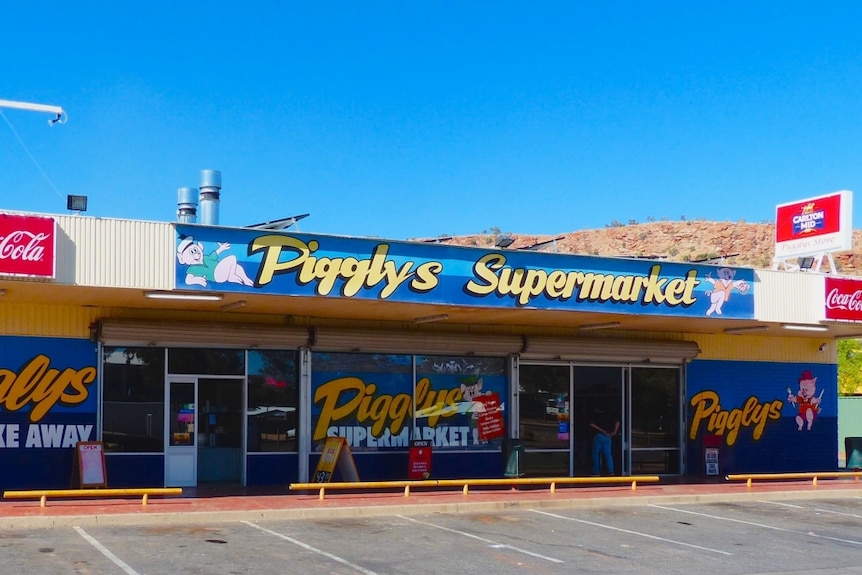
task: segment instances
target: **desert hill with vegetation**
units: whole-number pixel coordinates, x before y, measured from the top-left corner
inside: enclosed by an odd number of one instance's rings
[[[730,266],[770,269],[773,263],[775,226],[771,223],[722,222],[683,220],[623,224],[616,221],[602,229],[584,230],[555,235],[533,235],[502,231],[495,227],[474,235],[437,238],[429,241],[451,244],[487,247],[494,246],[500,236],[508,236],[514,240],[508,249],[532,248],[543,251],[611,257],[633,257],[685,262],[720,262]],[[853,250],[833,254],[838,273],[842,275],[862,275],[862,234],[862,230],[853,230]],[[823,266],[828,267],[824,259]]]

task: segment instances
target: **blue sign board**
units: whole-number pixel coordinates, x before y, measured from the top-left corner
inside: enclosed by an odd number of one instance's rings
[[[434,244],[182,224],[176,224],[176,285],[178,289],[355,299],[481,307],[579,311],[741,319],[754,318],[754,270],[672,262],[543,253]]]

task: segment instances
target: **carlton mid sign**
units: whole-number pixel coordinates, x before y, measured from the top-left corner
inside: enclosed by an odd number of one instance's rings
[[[852,239],[852,191],[841,191],[832,194],[810,198],[790,203],[778,205],[776,211],[776,235],[775,252],[776,258],[782,259],[816,255],[851,249]]]
[[[56,271],[56,224],[53,218],[5,214],[0,213],[0,275],[9,275],[35,277],[54,278]]]
[[[839,320],[862,321],[862,280],[858,280],[846,278],[837,278],[826,276],[825,281],[825,320]]]

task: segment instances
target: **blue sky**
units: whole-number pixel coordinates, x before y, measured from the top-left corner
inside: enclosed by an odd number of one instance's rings
[[[516,233],[556,234],[634,220],[696,218],[724,221],[774,221],[775,205],[861,185],[862,2],[755,2],[294,2],[244,1],[7,2],[0,13],[0,99],[60,105],[68,112],[68,123],[49,127],[47,114],[0,108],[0,210],[65,213],[67,194],[87,195],[89,216],[175,221],[177,187],[197,187],[202,168],[222,171],[221,224],[235,227],[308,212],[300,231],[397,239],[471,234],[494,228]],[[859,227],[862,199],[857,199],[853,227]]]

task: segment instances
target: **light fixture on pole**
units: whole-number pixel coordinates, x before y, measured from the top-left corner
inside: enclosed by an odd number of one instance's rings
[[[67,195],[67,210],[81,212],[87,211],[87,196],[81,195]]]
[[[57,106],[31,103],[25,102],[5,100],[0,99],[0,108],[9,108],[41,112],[48,112],[56,115],[55,119],[49,120],[49,124],[52,125],[57,123],[64,124],[67,118],[66,114],[62,107]]]

